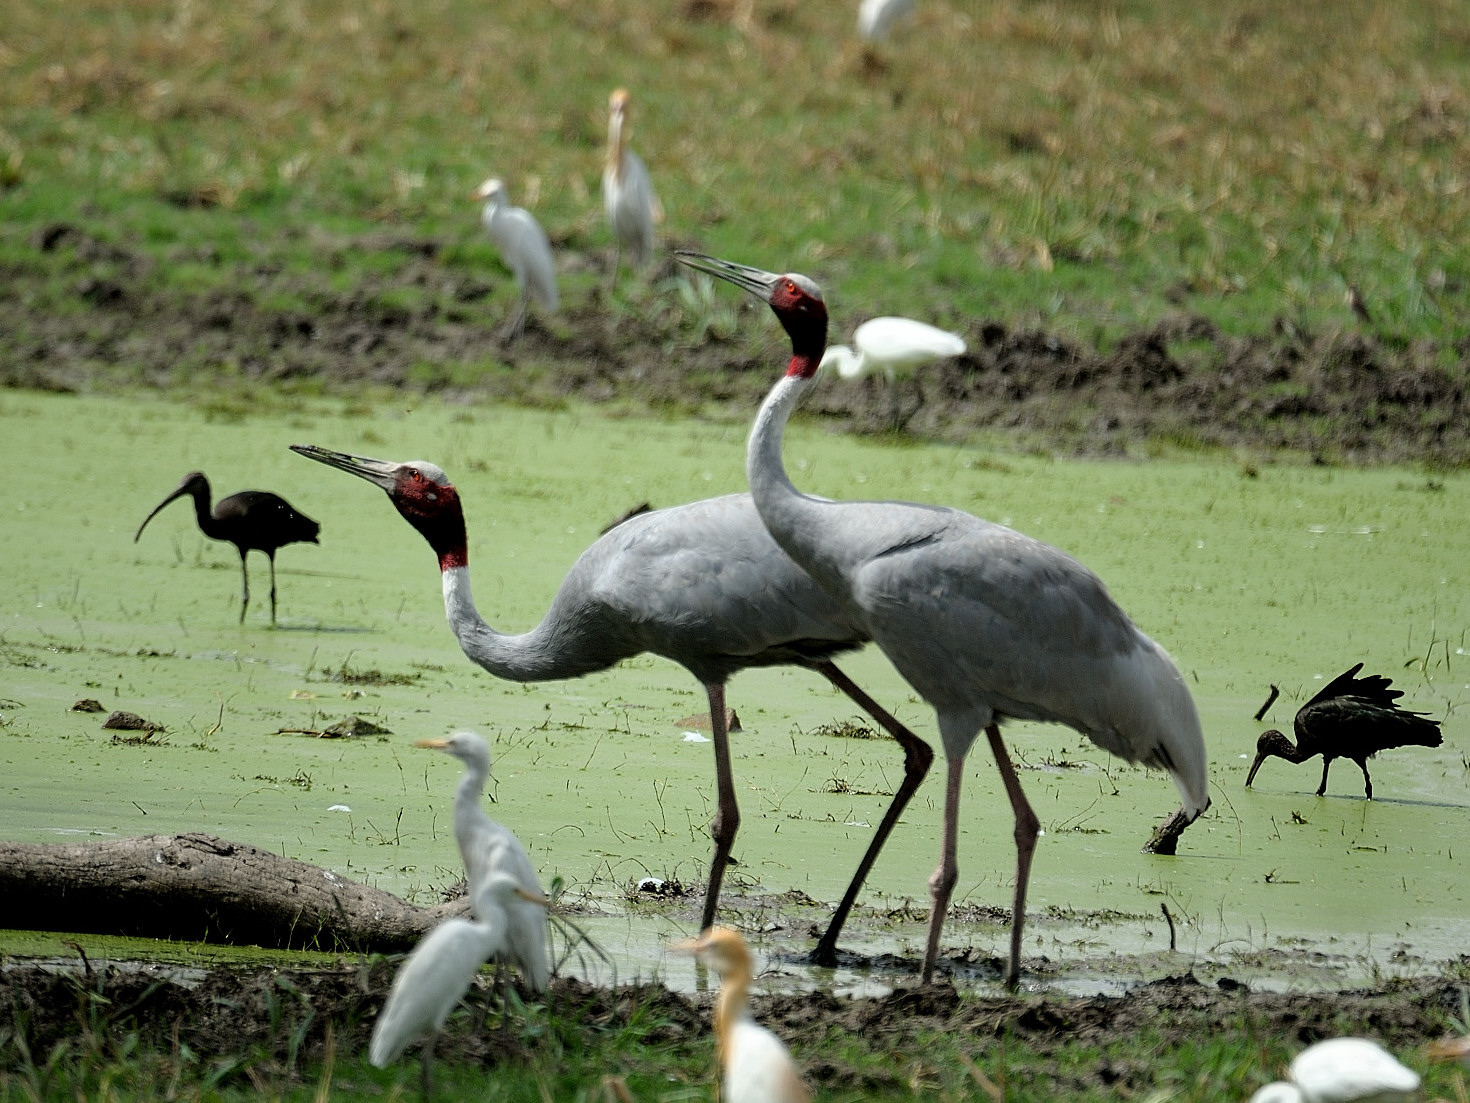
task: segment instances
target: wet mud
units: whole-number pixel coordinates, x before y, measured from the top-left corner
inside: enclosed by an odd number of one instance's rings
[[[639,283],[611,292],[600,275],[551,320],[532,316],[520,340],[503,341],[501,314],[511,301],[504,272],[466,272],[437,240],[394,233],[313,242],[320,273],[291,272],[268,260],[239,272],[236,288],[191,294],[154,278],[161,262],[148,252],[100,239],[83,224],[54,224],[30,235],[34,264],[9,264],[0,292],[8,323],[0,337],[0,385],[68,392],[111,386],[159,387],[237,381],[294,385],[348,396],[368,385],[475,400],[500,399],[544,406],[574,399],[668,412],[747,418],[769,384],[777,335],[755,302],[719,299],[711,310],[733,311],[738,323],[729,334],[675,294],[671,261]],[[961,440],[980,430],[1008,434],[1031,446],[1085,454],[1119,454],[1146,444],[1298,451],[1320,462],[1420,462],[1453,467],[1470,459],[1465,347],[1398,341],[1348,327],[1313,333],[1285,318],[1263,319],[1260,333],[1229,336],[1203,317],[1179,313],[1099,348],[979,316],[958,325],[970,347],[964,356],[927,367],[890,394],[883,378],[827,384],[809,396],[803,410],[842,429],[878,433],[901,429],[928,439]],[[347,290],[336,290],[328,277],[365,249],[398,257],[394,272],[364,274]],[[599,273],[602,255],[563,250],[563,272]],[[176,260],[193,265],[222,262],[187,248]],[[834,317],[834,342],[863,319]]]

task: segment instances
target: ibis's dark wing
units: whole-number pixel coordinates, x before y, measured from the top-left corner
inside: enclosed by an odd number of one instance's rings
[[[1325,700],[1348,696],[1364,699],[1386,708],[1393,708],[1396,700],[1404,695],[1402,691],[1391,689],[1391,679],[1380,675],[1368,675],[1360,678],[1356,676],[1364,664],[1359,662],[1327,684],[1301,708],[1305,710]]]

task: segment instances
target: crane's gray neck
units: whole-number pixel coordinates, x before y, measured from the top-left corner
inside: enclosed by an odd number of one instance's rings
[[[466,656],[495,677],[521,682],[551,680],[580,676],[592,670],[602,669],[624,656],[620,654],[613,660],[589,662],[577,647],[576,637],[567,638],[554,611],[528,633],[507,636],[490,627],[478,613],[472,593],[468,565],[448,567],[441,572],[446,616]]]
[[[754,422],[747,446],[747,475],[756,508],[771,535],[787,554],[826,590],[845,605],[850,604],[840,565],[833,553],[839,551],[846,545],[835,535],[824,535],[831,503],[803,494],[789,481],[782,458],[784,428],[795,405],[812,382],[814,376],[790,371],[771,389]]]

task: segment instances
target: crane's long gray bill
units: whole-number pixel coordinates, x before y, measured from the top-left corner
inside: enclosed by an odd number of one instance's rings
[[[355,475],[378,486],[385,491],[391,492],[396,484],[397,464],[389,462],[331,450],[312,445],[292,444],[289,449],[298,454],[326,465]]]
[[[140,525],[133,539],[138,542],[141,534],[151,520],[169,504],[188,493],[186,485],[182,485],[155,507]]]
[[[764,299],[765,300],[780,277],[776,274],[691,251],[676,250],[674,255],[677,261],[691,268],[727,281]]]

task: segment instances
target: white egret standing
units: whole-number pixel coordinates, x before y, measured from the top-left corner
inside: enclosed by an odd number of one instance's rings
[[[836,963],[836,940],[872,864],[932,762],[933,751],[867,695],[833,663],[832,657],[868,642],[825,591],[783,553],[762,524],[749,494],[730,495],[632,516],[596,540],[569,569],[541,623],[525,634],[505,635],[488,626],[475,607],[470,585],[465,517],[457,491],[441,468],[424,461],[392,463],[301,444],[290,446],[297,453],[383,488],[400,514],[427,540],[439,560],[446,616],[466,656],[496,677],[523,682],[581,677],[647,651],[683,665],[702,683],[710,706],[718,804],[709,828],[714,845],[701,926],[713,923],[721,884],[740,821],[730,756],[725,685],[737,671],[792,663],[819,672],[878,722],[904,749],[904,776],[812,958],[821,965]]]
[[[754,1022],[749,1011],[749,990],[753,972],[750,952],[741,935],[727,927],[710,927],[697,938],[673,944],[670,949],[695,956],[718,973],[722,983],[712,1016],[719,1060],[723,1069],[721,1103],[809,1103],[810,1095],[785,1044],[770,1031]]]
[[[608,147],[602,181],[602,189],[605,211],[614,240],[612,275],[616,277],[621,251],[627,249],[635,268],[643,268],[652,256],[655,224],[662,219],[662,211],[644,161],[629,147],[628,140],[631,129],[628,119],[629,93],[620,87],[611,93],[609,101]]]
[[[544,897],[535,869],[523,845],[512,831],[486,817],[481,805],[482,792],[489,774],[489,751],[484,739],[472,731],[458,731],[447,739],[419,740],[416,746],[439,750],[458,758],[466,767],[454,795],[453,814],[454,833],[465,865],[468,893],[473,908],[486,885],[497,876],[510,876],[529,897]],[[538,994],[545,991],[549,978],[546,909],[530,899],[512,899],[507,906],[509,921],[504,942],[496,959],[519,968],[531,989]]]
[[[819,287],[804,275],[779,275],[697,254],[679,254],[681,262],[756,294],[770,305],[793,342],[789,367],[762,404],[748,441],[747,472],[757,510],[777,542],[863,626],[913,688],[934,707],[948,764],[941,861],[930,881],[932,905],[922,977],[929,981],[957,869],[958,804],[965,757],[983,728],[1013,808],[1018,856],[1007,986],[1018,984],[1025,897],[1039,825],[1002,742],[999,723],[1012,718],[1064,723],[1118,756],[1168,770],[1183,798],[1174,834],[1209,807],[1207,757],[1195,705],[1179,671],[1162,648],[1136,628],[1096,576],[1063,551],[955,509],[897,501],[831,501],[802,494],[789,482],[781,458],[782,433],[793,407],[814,380],[826,341],[827,312]]]
[[[553,255],[546,233],[532,214],[523,208],[510,206],[506,187],[501,180],[492,177],[483,182],[472,194],[472,199],[483,200],[482,223],[500,253],[503,263],[511,270],[521,295],[517,312],[506,333],[513,338],[523,331],[529,300],[533,298],[543,310],[553,314],[560,306]]]
[[[1421,1080],[1418,1074],[1404,1066],[1375,1042],[1359,1038],[1335,1038],[1319,1042],[1302,1051],[1289,1065],[1289,1081],[1277,1081],[1260,1088],[1251,1096],[1251,1103],[1411,1103],[1417,1096]]]
[[[499,875],[484,883],[474,904],[476,919],[451,918],[436,926],[415,947],[396,974],[387,1000],[375,1023],[368,1053],[374,1067],[385,1068],[400,1057],[409,1044],[427,1035],[423,1050],[423,1091],[426,1101],[432,1092],[431,1064],[434,1045],[450,1013],[465,995],[480,967],[502,950],[510,926],[509,907],[520,898],[544,909],[549,902],[543,897],[525,892],[511,875]]]
[[[828,346],[819,365],[820,369],[835,369],[842,379],[858,379],[878,371],[885,376],[889,389],[892,421],[896,427],[899,422],[898,396],[896,386],[896,374],[935,360],[963,355],[967,345],[960,336],[925,323],[906,318],[886,316],[872,319],[859,325],[853,335],[853,348],[842,345]]]

